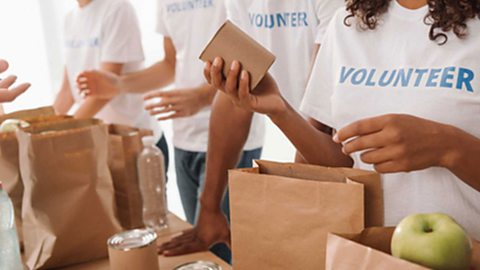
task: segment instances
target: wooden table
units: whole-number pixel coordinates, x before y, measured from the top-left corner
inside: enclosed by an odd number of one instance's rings
[[[209,252],[201,252],[182,256],[170,257],[158,256],[160,270],[172,270],[177,266],[189,262],[201,260],[205,260],[214,262],[220,265],[223,270],[231,270],[231,267],[213,254]],[[191,225],[183,221],[173,214],[169,214],[169,224],[168,228],[160,233],[158,239],[157,243],[160,244],[171,239],[171,237],[180,233],[184,230],[191,228]],[[64,270],[110,270],[108,259],[105,259],[88,263],[62,268]]]

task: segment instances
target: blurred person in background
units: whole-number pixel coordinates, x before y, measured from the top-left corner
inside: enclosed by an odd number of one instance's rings
[[[175,165],[178,187],[182,204],[187,220],[190,224],[195,224],[200,206],[199,199],[204,187],[209,125],[211,110],[211,104],[217,91],[205,82],[203,74],[203,63],[198,58],[204,48],[220,26],[224,23],[226,16],[224,0],[189,1],[169,0],[157,0],[157,32],[164,36],[164,59],[145,69],[120,76],[116,74],[99,70],[85,72],[79,76],[78,82],[83,92],[90,98],[97,99],[110,98],[115,95],[134,91],[144,93],[173,84],[174,90],[161,89],[146,94],[145,99],[149,100],[146,108],[161,121],[173,119],[173,143],[175,147]],[[244,167],[249,166],[253,159],[260,159],[262,143],[258,143],[258,138],[252,138],[251,143],[247,143],[239,153],[236,162],[237,166]],[[223,244],[212,247],[212,251],[226,261],[230,261],[230,253],[227,247]],[[227,214],[228,205],[226,201],[222,207]]]
[[[133,127],[153,130],[155,136],[158,141],[157,145],[163,152],[165,159],[165,168],[168,168],[168,147],[159,124],[143,109],[143,99],[141,95],[121,93],[108,98],[82,97],[76,83],[77,76],[84,70],[97,69],[116,74],[120,74],[140,70],[143,66],[144,55],[141,40],[141,35],[135,10],[128,0],[77,0],[77,6],[66,15],[64,26],[65,70],[62,84],[54,103],[54,107],[57,114],[67,114],[72,111],[75,118],[98,118],[109,124],[121,124]]]
[[[284,0],[226,0],[227,17],[270,51],[277,57],[270,71],[281,87],[282,94],[295,108],[299,107],[304,94],[311,67],[319,47],[322,42],[325,30],[336,10],[345,5],[343,0],[300,0],[296,1]],[[260,115],[244,109],[236,107],[226,95],[219,92],[213,105],[210,121],[210,134],[208,145],[207,166],[205,188],[201,198],[201,208],[196,226],[162,246],[161,251],[168,256],[194,252],[207,249],[212,245],[219,242],[230,243],[230,232],[227,217],[221,211],[221,200],[228,201],[228,192],[226,192],[228,170],[233,168],[239,159],[241,150],[247,145],[259,146],[263,145],[265,124]],[[217,70],[223,63],[219,59],[212,64]],[[236,62],[230,69],[240,69],[240,63]],[[298,156],[296,161],[303,161],[302,157]]]

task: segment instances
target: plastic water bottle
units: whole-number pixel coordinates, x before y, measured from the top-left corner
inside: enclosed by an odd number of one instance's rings
[[[19,244],[14,218],[14,211],[12,203],[6,191],[4,190],[0,181],[0,269],[11,270],[23,270],[23,266],[21,261]]]
[[[142,195],[143,203],[143,221],[146,226],[153,229],[157,232],[167,227],[167,214],[168,212],[166,200],[166,180],[163,155],[160,149],[155,144],[156,142],[154,138],[155,137],[147,136],[142,138],[142,140],[144,147],[143,151],[139,154],[137,163],[138,169],[140,190]]]

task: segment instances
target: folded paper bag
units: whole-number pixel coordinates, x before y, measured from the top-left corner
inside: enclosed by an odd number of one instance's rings
[[[368,193],[381,197],[380,176],[373,172],[352,169],[332,168],[300,164],[282,163],[263,161],[256,161],[258,168],[231,170],[229,176],[233,267],[238,270],[255,269],[292,269],[313,270],[324,269],[325,263],[327,233],[331,231],[346,233],[353,233],[364,228],[365,212],[369,213],[369,220],[380,221],[383,216],[383,201],[375,199],[376,203],[370,204],[366,211],[367,193],[363,193],[368,185],[372,191]]]
[[[212,62],[216,57],[222,57],[225,63],[223,71],[223,75],[226,77],[230,69],[230,66],[234,60],[239,61],[243,69],[249,72],[250,78],[250,89],[254,89],[265,75],[274,62],[275,60],[275,56],[252,38],[231,22],[227,20],[220,28],[200,55],[200,59],[204,61],[208,61]]]

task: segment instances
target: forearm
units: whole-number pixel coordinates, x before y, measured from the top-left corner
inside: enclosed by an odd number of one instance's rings
[[[478,163],[480,159],[480,139],[459,129],[450,126],[451,139],[450,148],[440,165],[448,169],[464,182],[468,185],[480,192],[480,167]]]
[[[61,115],[66,115],[71,108],[73,106],[74,102],[72,95],[69,89],[64,90],[63,88],[58,94],[54,102],[53,106],[56,113],[56,114]]]
[[[219,210],[222,198],[227,184],[228,174],[228,170],[234,168],[238,161],[248,136],[253,115],[253,113],[244,110],[233,105],[226,95],[222,93],[218,93],[214,101],[210,120],[209,137],[206,172],[206,179],[204,191],[201,198],[202,208],[213,210]]]
[[[280,114],[269,116],[274,123],[278,126],[294,145],[300,153],[302,158],[309,164],[315,164],[324,166],[339,167],[351,167],[353,163],[352,159],[342,153],[340,144],[334,143],[330,135],[316,128],[306,120],[292,108],[288,105],[288,109]]]
[[[140,71],[136,72],[129,73],[121,76],[121,90],[126,92],[135,93],[144,93],[153,90],[165,87],[174,82],[175,70],[175,66],[165,59],[147,68]]]
[[[75,113],[73,118],[80,119],[86,119],[95,117],[96,114],[101,111],[101,109],[110,101],[106,99],[86,98]]]

